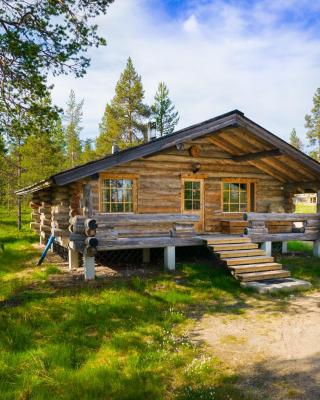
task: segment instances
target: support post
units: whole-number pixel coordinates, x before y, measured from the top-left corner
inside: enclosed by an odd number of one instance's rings
[[[313,242],[313,255],[316,257],[320,257],[320,239],[319,239]],[[320,190],[317,191],[316,209],[317,214],[320,214]]]
[[[174,271],[175,269],[175,246],[169,246],[164,248],[164,268],[170,271]]]
[[[79,253],[74,250],[69,248],[68,251],[68,270],[71,271],[74,269],[79,267]]]
[[[267,256],[271,256],[272,254],[272,242],[270,241],[266,241],[261,244],[261,249],[264,250]]]
[[[91,257],[87,255],[86,249],[85,248],[83,255],[83,260],[84,272],[85,280],[93,280],[95,277],[95,257]]]
[[[143,248],[143,263],[146,264],[150,263],[150,249],[148,248]]]
[[[318,257],[320,257],[320,240],[317,240],[313,242],[313,256]]]
[[[288,242],[284,242],[286,241],[282,242],[282,248],[281,253],[284,254],[288,252]]]

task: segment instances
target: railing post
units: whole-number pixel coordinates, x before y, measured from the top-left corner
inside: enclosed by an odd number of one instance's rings
[[[164,248],[164,268],[170,271],[174,271],[175,269],[175,246],[169,246]]]
[[[272,254],[272,242],[270,241],[266,241],[261,244],[261,249],[264,250],[267,256],[271,256]]]

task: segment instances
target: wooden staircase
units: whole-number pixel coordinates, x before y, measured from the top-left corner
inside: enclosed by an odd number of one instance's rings
[[[258,281],[273,279],[280,279],[290,277],[290,272],[282,269],[282,265],[275,262],[273,257],[267,256],[264,250],[258,248],[258,244],[252,242],[250,238],[238,236],[222,236],[212,237],[206,239],[207,246],[212,252],[218,256],[231,272],[236,279],[243,282]]]

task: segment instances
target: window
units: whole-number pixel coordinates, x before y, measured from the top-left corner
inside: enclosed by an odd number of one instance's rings
[[[254,211],[255,203],[255,187],[254,183],[230,182],[223,182],[223,212],[239,212]]]
[[[201,208],[201,181],[184,181],[184,210],[189,211],[193,211],[200,210]]]
[[[133,191],[134,181],[131,179],[115,179],[109,178],[102,180],[102,211],[105,212],[110,213],[133,212]]]

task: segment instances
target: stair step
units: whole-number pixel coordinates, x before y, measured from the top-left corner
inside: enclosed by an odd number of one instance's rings
[[[250,264],[246,265],[230,266],[229,269],[233,271],[235,275],[248,272],[270,271],[275,270],[280,270],[282,269],[282,265],[278,263],[263,263],[259,264]]]
[[[250,264],[267,263],[275,261],[273,257],[265,256],[252,256],[254,257],[232,258],[226,258],[222,260],[227,263],[228,266],[237,265]]]
[[[226,244],[222,244],[214,245],[207,246],[213,249],[212,250],[216,252],[220,251],[231,250],[239,250],[256,249],[258,248],[258,244],[254,243],[251,243],[247,243]]]
[[[256,249],[250,249],[246,250],[236,250],[217,252],[217,254],[219,254],[221,259],[230,258],[246,257],[255,256],[265,256],[266,254],[264,250]]]
[[[241,236],[237,237],[217,238],[215,239],[211,238],[206,240],[207,244],[207,245],[224,244],[232,244],[247,243],[251,243],[251,239],[246,237],[242,237]]]
[[[256,281],[266,280],[271,279],[275,279],[286,278],[290,276],[290,272],[286,270],[276,270],[272,271],[266,271],[249,273],[237,274],[235,278],[243,282]]]

